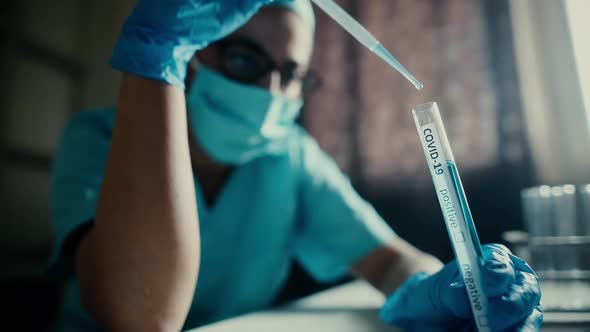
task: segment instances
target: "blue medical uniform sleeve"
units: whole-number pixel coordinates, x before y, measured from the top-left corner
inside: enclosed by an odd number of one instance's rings
[[[299,227],[295,243],[295,256],[315,279],[322,281],[328,281],[346,275],[351,265],[372,251],[395,239],[396,235],[370,204],[360,197],[351,184],[349,180],[339,169],[335,162],[320,149],[315,140],[308,135],[304,135],[301,159],[301,179],[300,188]]]
[[[85,227],[89,226],[94,219],[105,164],[109,147],[113,116],[113,112],[101,111],[79,112],[72,117],[63,132],[54,163],[51,199],[51,216],[54,233],[54,243],[52,256],[49,263],[49,273],[62,278],[72,276],[73,272],[73,260],[77,246],[73,237]]]

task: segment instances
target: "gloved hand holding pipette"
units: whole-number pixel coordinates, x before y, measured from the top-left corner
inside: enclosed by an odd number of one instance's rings
[[[385,322],[402,327],[409,331],[477,331],[466,289],[461,277],[456,261],[452,261],[436,274],[418,273],[412,277],[391,296],[381,310],[380,315]],[[525,261],[511,254],[507,248],[501,245],[487,245],[482,247],[485,261],[481,271],[483,287],[488,299],[489,328],[493,331],[537,331],[542,323],[543,315],[539,305],[541,293],[537,277]]]

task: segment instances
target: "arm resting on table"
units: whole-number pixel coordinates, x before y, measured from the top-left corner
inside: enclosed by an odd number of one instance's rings
[[[200,242],[194,185],[189,152],[184,91],[180,88],[124,73],[115,127],[97,210],[95,224],[81,240],[76,259],[76,270],[80,283],[83,302],[91,314],[107,331],[177,331],[181,329],[192,300],[198,274]]]
[[[387,245],[381,247],[364,257],[352,266],[351,270],[354,276],[367,280],[373,286],[378,289],[386,296],[390,295],[411,276],[418,272],[436,273],[444,266],[438,259],[421,251],[399,237],[393,242]]]

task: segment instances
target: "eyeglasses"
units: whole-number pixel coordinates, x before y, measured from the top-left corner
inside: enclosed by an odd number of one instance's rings
[[[295,82],[300,81],[302,84],[302,92],[308,92],[320,86],[322,81],[311,71],[304,73],[299,72],[299,67],[297,63],[293,61],[288,61],[281,66],[277,65],[271,57],[260,44],[250,39],[241,37],[223,39],[212,44],[219,49],[220,53],[221,72],[229,78],[245,84],[253,84],[261,80],[274,71],[280,72],[280,83],[282,88],[286,87]]]

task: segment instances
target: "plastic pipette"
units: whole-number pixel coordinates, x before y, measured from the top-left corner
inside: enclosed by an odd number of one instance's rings
[[[332,0],[312,0],[314,3],[339,24],[354,37],[366,47],[399,72],[414,85],[419,91],[424,87],[385,47],[368,31],[358,22]]]
[[[488,322],[487,298],[483,290],[480,269],[483,259],[481,246],[467,201],[466,197],[439,111],[436,103],[427,103],[413,108],[414,119],[417,127],[433,181],[448,233],[467,292],[478,331],[483,332],[491,332]]]

